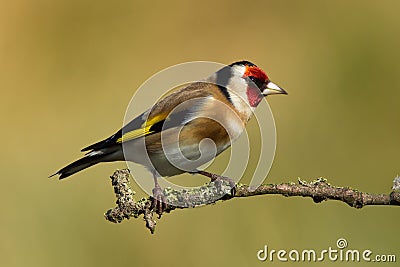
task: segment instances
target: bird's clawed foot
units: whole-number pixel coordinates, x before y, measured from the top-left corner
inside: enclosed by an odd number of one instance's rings
[[[166,210],[167,206],[167,200],[165,195],[163,191],[159,185],[157,183],[152,191],[153,193],[151,205],[151,209],[154,211],[155,211],[158,216],[158,218],[161,218],[162,213]]]
[[[223,198],[229,198],[227,199],[234,197],[236,194],[236,185],[235,181],[228,177],[220,176],[219,176],[214,180],[211,181],[214,182],[216,184],[217,188],[221,189],[222,187],[222,182],[224,181],[228,182],[231,189],[230,192],[230,196],[228,195],[224,195]]]

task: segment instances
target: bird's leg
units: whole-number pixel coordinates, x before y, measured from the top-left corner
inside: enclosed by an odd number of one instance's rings
[[[196,173],[210,178],[211,180],[211,182],[226,181],[228,182],[231,188],[231,192],[230,192],[232,197],[235,196],[236,192],[236,185],[235,181],[228,177],[227,177],[212,173],[201,170],[197,170],[191,173],[195,174],[197,174]]]
[[[163,212],[167,207],[167,201],[166,197],[163,192],[163,191],[158,182],[158,175],[155,173],[153,173],[154,183],[155,185],[152,191],[153,194],[152,199],[151,207],[150,208],[156,212],[158,216],[160,219]]]

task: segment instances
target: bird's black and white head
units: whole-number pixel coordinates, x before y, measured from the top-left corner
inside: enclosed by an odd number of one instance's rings
[[[271,81],[266,73],[260,68],[254,64],[248,61],[239,61],[225,67],[218,71],[215,75],[217,85],[227,88],[232,92],[247,102],[251,107],[255,108],[261,101],[264,96],[275,94],[287,94],[286,91]]]

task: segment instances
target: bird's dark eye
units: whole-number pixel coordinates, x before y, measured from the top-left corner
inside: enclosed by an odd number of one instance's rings
[[[257,85],[258,88],[261,88],[262,86],[262,81],[253,76],[248,76],[248,77],[253,83]]]

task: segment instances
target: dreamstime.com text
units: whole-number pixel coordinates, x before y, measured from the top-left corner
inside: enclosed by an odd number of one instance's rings
[[[319,250],[310,249],[300,250],[293,249],[289,251],[284,249],[279,250],[269,249],[266,244],[263,249],[257,251],[257,259],[260,261],[278,261],[285,262],[289,261],[294,262],[315,262],[330,261],[334,262],[338,261],[343,262],[396,262],[396,255],[392,254],[376,254],[372,251],[368,249],[364,250],[352,249],[347,249],[348,245],[347,240],[343,238],[339,238],[336,243],[336,247],[328,247],[327,249]]]

